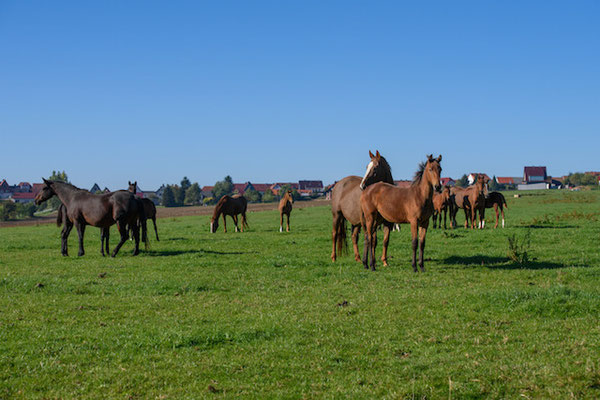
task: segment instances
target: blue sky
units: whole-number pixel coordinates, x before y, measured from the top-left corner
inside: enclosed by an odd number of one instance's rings
[[[363,175],[370,150],[378,149],[391,163],[395,179],[409,178],[426,154],[443,154],[443,175],[455,177],[474,170],[502,176],[520,176],[524,165],[547,165],[549,174],[557,176],[576,171],[599,170],[600,115],[600,1],[479,1],[375,2],[345,1],[245,1],[191,2],[114,1],[88,2],[0,1],[0,176],[13,184],[23,180],[36,182],[54,170],[65,170],[74,184],[88,188],[95,182],[113,189],[124,188],[128,180],[137,179],[142,189],[154,189],[162,183],[178,183],[184,175],[204,186],[231,174],[235,181],[270,182],[321,178],[326,184],[351,174]]]

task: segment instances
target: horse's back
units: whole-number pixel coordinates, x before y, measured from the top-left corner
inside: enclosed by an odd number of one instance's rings
[[[356,225],[360,224],[360,217],[361,213],[360,204],[361,193],[360,184],[362,178],[355,176],[348,176],[337,182],[332,190],[331,198],[332,200],[331,206],[332,214],[336,215],[341,213],[343,217],[349,221],[352,225]]]

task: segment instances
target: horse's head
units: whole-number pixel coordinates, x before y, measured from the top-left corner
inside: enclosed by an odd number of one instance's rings
[[[53,181],[45,180],[47,179],[42,178],[44,183],[44,187],[40,190],[36,196],[34,201],[36,205],[38,205],[46,201],[55,195],[56,195],[56,193],[52,187]]]
[[[294,199],[292,194],[292,190],[290,189],[288,189],[286,193],[286,198],[287,196],[289,200],[292,204],[294,201]]]
[[[448,200],[450,198],[451,192],[451,187],[448,185],[444,185],[442,189],[442,195],[444,200]]]
[[[370,150],[369,155],[371,159],[368,165],[364,176],[359,186],[362,191],[369,185],[382,180],[385,180],[387,174],[389,174],[389,166],[385,160],[380,154],[378,150],[374,156]]]
[[[432,155],[429,155],[423,171],[423,175],[422,179],[425,179],[426,182],[432,185],[435,190],[439,192],[442,186],[441,183],[441,173],[442,169],[440,163],[442,159],[442,155],[435,159],[434,159]]]
[[[486,197],[488,196],[488,186],[489,178],[482,174],[478,174],[477,179],[475,185],[479,195]]]
[[[134,181],[133,183],[130,181],[128,181],[128,186],[129,184],[128,191],[135,194],[136,194],[137,190],[137,181]]]
[[[212,233],[216,233],[217,230],[219,225],[218,222],[218,218],[214,218],[216,219],[211,219],[210,226],[210,232]]]

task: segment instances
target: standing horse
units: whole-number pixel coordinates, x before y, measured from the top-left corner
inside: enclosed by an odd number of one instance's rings
[[[452,207],[451,216],[451,224],[453,228],[456,227],[456,215],[460,207],[465,211],[465,228],[469,226],[469,221],[471,221],[471,228],[474,228],[476,212],[480,211],[480,228],[482,228],[481,217],[481,210],[484,209],[486,194],[487,196],[487,182],[490,180],[480,173],[474,185],[472,185],[466,188],[458,187],[452,187],[451,192]]]
[[[238,214],[242,215],[241,231],[243,232],[244,226],[249,227],[246,218],[247,201],[246,198],[240,195],[228,196],[230,195],[223,195],[215,207],[213,215],[211,219],[211,223],[210,232],[215,233],[218,228],[218,220],[220,215],[223,215],[224,232],[227,232],[226,225],[226,216],[228,215],[232,217],[235,225],[235,231],[238,232]]]
[[[61,233],[61,254],[64,256],[68,256],[68,237],[73,227],[73,223],[69,219],[67,215],[67,210],[64,204],[61,203],[57,211],[57,218],[56,222],[58,227],[63,226]],[[110,227],[100,228],[101,234],[101,246],[100,250],[103,257],[105,256],[104,248],[106,248],[106,254],[110,254],[109,247],[109,239]]]
[[[139,231],[138,220],[142,219],[145,221],[143,210],[136,201],[133,195],[126,191],[120,191],[103,194],[92,194],[70,184],[43,179],[45,184],[35,198],[35,204],[38,205],[56,195],[65,206],[67,218],[77,228],[79,239],[79,256],[85,255],[83,244],[84,235],[86,224],[107,229],[112,225],[116,223],[121,236],[120,241],[113,251],[112,257],[116,256],[119,250],[128,238],[127,227],[132,226],[135,243],[134,255],[139,254]],[[69,229],[64,236],[68,236]],[[144,231],[143,236],[146,236]]]
[[[358,176],[348,176],[337,182],[332,190],[332,197],[331,209],[333,218],[332,241],[332,251],[331,258],[335,263],[337,256],[337,252],[342,252],[346,245],[346,219],[351,223],[353,249],[356,261],[361,261],[358,246],[358,238],[361,227],[361,215],[360,198],[362,190],[376,182],[385,182],[390,184],[394,184],[390,166],[384,157],[380,155],[377,150],[375,156],[369,150],[370,161],[367,167],[366,173],[362,179]]]
[[[371,269],[375,271],[375,252],[377,241],[377,227],[381,224],[390,226],[394,223],[410,223],[411,227],[413,256],[412,261],[413,270],[417,272],[416,256],[417,246],[419,246],[419,267],[424,273],[424,257],[425,239],[430,217],[433,213],[433,192],[441,188],[440,178],[441,170],[441,154],[436,160],[430,154],[426,162],[420,164],[420,168],[415,174],[411,187],[407,188],[399,188],[393,185],[381,182],[371,185],[363,191],[360,202],[363,215],[362,220],[365,230],[365,249],[363,257],[363,264],[365,268],[369,268],[369,257]],[[387,246],[389,239],[389,231],[384,236],[382,261],[387,259]],[[388,265],[385,260],[383,265]]]
[[[156,238],[159,242],[159,238],[157,230],[156,219],[156,213],[157,215],[156,207],[153,201],[149,199],[145,198],[138,199],[142,203],[145,213],[146,219],[151,219],[153,222]],[[127,190],[135,195],[137,192],[137,181],[133,182],[128,181],[129,186]]]
[[[502,215],[502,228],[506,227],[505,226],[504,207],[508,208],[506,201],[502,193],[496,192],[491,192],[488,196],[485,201],[485,208],[494,208],[496,216],[496,219],[494,229],[498,228],[499,213],[498,209],[499,207]]]
[[[290,232],[290,216],[292,209],[292,205],[294,201],[291,190],[287,190],[284,195],[282,199],[280,200],[278,208],[280,213],[280,232],[283,232],[283,225],[284,215],[288,216],[287,217],[287,225],[286,232]]]
[[[437,227],[441,228],[442,212],[444,216],[444,229],[446,229],[447,213],[451,207],[452,202],[450,197],[450,186],[445,185],[441,193],[434,193],[433,198],[434,211],[433,216],[433,228],[435,229],[437,224]]]

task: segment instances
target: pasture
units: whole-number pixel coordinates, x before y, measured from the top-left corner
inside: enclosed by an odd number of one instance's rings
[[[533,192],[515,200],[508,192],[507,229],[491,229],[494,210],[487,210],[485,231],[463,229],[464,213],[458,213],[458,230],[428,230],[425,273],[412,273],[409,226],[391,234],[389,267],[381,266],[381,244],[377,247],[378,271],[367,271],[348,254],[331,263],[331,214],[328,205],[292,211],[290,233],[279,233],[279,211],[249,212],[249,231],[209,234],[209,215],[158,219],[161,242],[151,241],[151,248],[132,258],[132,242],[125,243],[116,259],[100,257],[100,230],[88,226],[85,257],[76,257],[76,234],[69,239],[71,257],[60,256],[60,229],[51,224],[0,229],[0,398],[387,398],[600,398],[600,192]],[[529,234],[528,262],[522,265],[507,258],[509,235],[523,238]],[[113,226],[111,249],[119,238]]]

